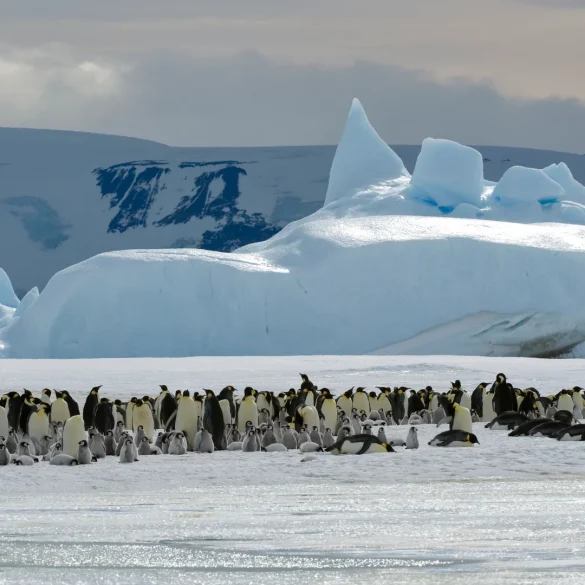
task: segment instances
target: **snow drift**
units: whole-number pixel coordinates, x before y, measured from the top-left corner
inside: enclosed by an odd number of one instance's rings
[[[7,357],[58,358],[214,355],[268,355],[390,353],[480,353],[486,355],[562,355],[585,341],[585,313],[582,300],[585,269],[585,226],[556,224],[569,210],[577,217],[585,208],[576,201],[565,203],[566,187],[578,192],[566,170],[510,170],[498,186],[483,180],[481,155],[471,148],[440,140],[425,141],[412,176],[372,129],[359,103],[355,101],[332,167],[326,205],[319,211],[286,227],[267,241],[249,245],[231,254],[198,250],[140,250],[102,254],[57,273],[37,299],[27,300],[25,311],[0,333]]]

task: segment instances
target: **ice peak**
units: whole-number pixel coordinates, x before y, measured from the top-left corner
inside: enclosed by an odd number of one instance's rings
[[[408,172],[400,158],[381,138],[370,123],[364,110],[359,100],[354,97],[346,124],[331,167],[328,189],[325,200],[325,205],[349,196],[374,184],[404,176],[408,176]]]

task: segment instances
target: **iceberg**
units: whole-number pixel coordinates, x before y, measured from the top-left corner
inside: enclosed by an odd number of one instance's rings
[[[567,210],[578,210],[579,203],[565,200],[565,189],[543,171],[516,170],[495,186],[484,181],[481,162],[475,150],[444,140],[426,140],[412,178],[398,157],[379,137],[355,100],[332,168],[326,203],[318,212],[288,225],[268,240],[225,253],[191,249],[122,251],[100,254],[57,273],[35,301],[0,333],[7,358],[173,357],[208,355],[283,355],[443,353],[545,357],[569,354],[585,342],[585,309],[582,302],[585,268],[585,226],[557,223]],[[431,206],[415,195],[424,193],[437,204]]]

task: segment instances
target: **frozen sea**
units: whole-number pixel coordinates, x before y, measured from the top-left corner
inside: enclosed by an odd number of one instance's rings
[[[120,465],[114,457],[89,466],[62,468],[40,463],[32,467],[0,467],[0,584],[100,584],[203,583],[207,585],[336,583],[465,585],[484,584],[582,584],[585,570],[585,445],[540,438],[509,438],[506,433],[474,425],[481,445],[471,449],[438,449],[425,444],[438,430],[430,425],[419,427],[420,450],[358,457],[323,455],[305,463],[297,452],[143,457],[134,465]],[[535,386],[546,395],[575,384],[585,386],[585,362],[578,360],[544,360],[455,357],[316,357],[218,358],[44,361],[0,360],[0,390],[29,388],[38,392],[44,387],[69,389],[82,404],[91,385],[104,384],[100,394],[114,398],[157,393],[159,383],[174,389],[252,385],[259,389],[282,391],[299,384],[298,372],[307,373],[316,384],[339,392],[355,385],[404,385],[445,390],[456,377],[471,391],[480,381],[491,381],[502,370],[517,387]],[[389,438],[406,436],[407,427],[389,427]]]

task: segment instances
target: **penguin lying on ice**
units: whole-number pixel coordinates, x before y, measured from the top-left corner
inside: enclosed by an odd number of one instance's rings
[[[360,455],[368,453],[374,453],[395,452],[390,444],[383,442],[374,435],[359,434],[348,436],[324,450],[336,455],[341,454],[353,454]]]
[[[475,434],[459,430],[450,430],[437,434],[428,444],[432,446],[445,447],[470,447],[476,444],[480,444]]]

